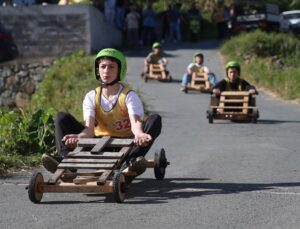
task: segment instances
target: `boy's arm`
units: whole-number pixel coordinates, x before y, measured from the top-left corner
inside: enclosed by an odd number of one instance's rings
[[[164,65],[167,65],[168,64],[168,60],[167,59],[163,57],[162,60]]]
[[[195,66],[194,63],[192,63],[188,65],[187,69],[187,73],[190,75],[192,75],[195,70],[195,68],[194,70]]]
[[[245,90],[250,92],[252,94],[258,94],[256,89],[253,85],[249,84],[246,80],[243,80],[243,88],[245,88]]]
[[[90,116],[89,116],[86,121],[85,124],[85,128],[78,134],[69,134],[64,136],[62,140],[66,146],[70,148],[74,148],[77,146],[77,142],[78,142],[80,138],[93,138],[94,136],[94,128],[95,118]]]
[[[145,66],[149,65],[149,64],[151,61],[152,52],[151,54],[150,52],[144,60],[144,65],[147,65]]]
[[[131,126],[131,130],[134,135],[134,141],[137,145],[142,146],[146,146],[152,139],[151,135],[147,134],[143,132],[142,123],[142,122],[139,116],[135,115],[129,115]]]
[[[218,96],[218,94],[219,96],[221,92],[225,90],[226,86],[226,82],[224,79],[220,81],[213,87],[213,89],[212,93]]]

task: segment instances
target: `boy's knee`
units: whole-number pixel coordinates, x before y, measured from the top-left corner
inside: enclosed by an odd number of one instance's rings
[[[66,112],[58,112],[56,115],[55,119],[55,123],[61,123],[65,122],[65,121],[70,115]]]
[[[162,119],[160,115],[156,114],[153,114],[148,117],[148,122],[152,127],[152,128],[156,130],[155,133],[156,131],[158,136],[159,135],[161,131],[162,125]]]
[[[160,115],[158,114],[152,114],[148,117],[152,120],[153,123],[160,124],[161,126],[161,121],[162,119]]]

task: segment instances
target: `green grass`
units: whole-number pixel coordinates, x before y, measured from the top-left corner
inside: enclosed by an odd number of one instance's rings
[[[40,109],[32,113],[20,110],[12,111],[1,109],[0,112],[0,123],[1,127],[0,132],[0,175],[3,174],[12,169],[18,169],[24,166],[33,166],[40,162],[41,153],[52,153],[54,150],[54,122],[52,115]]]

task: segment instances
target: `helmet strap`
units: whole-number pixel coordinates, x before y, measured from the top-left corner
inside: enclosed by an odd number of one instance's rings
[[[101,83],[100,83],[102,88],[108,88],[106,87],[111,86],[119,82],[119,79],[118,78],[109,83],[105,83],[101,81]]]

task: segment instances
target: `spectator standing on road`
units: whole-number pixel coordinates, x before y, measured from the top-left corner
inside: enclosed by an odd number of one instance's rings
[[[189,25],[189,39],[192,41],[196,41],[198,40],[201,27],[201,16],[200,12],[197,8],[195,3],[193,3],[190,9],[189,9],[187,13]]]
[[[227,24],[229,20],[229,12],[227,7],[225,6],[224,1],[225,0],[216,0],[217,3],[213,9],[212,15],[212,19],[216,24],[217,26],[218,38],[221,39],[225,37],[227,28]]]
[[[116,0],[105,0],[104,3],[104,11],[105,19],[109,24],[114,25],[115,17],[116,4]]]
[[[162,26],[160,27],[162,27],[161,36],[161,42],[163,43],[169,39],[170,37],[170,31],[169,14],[170,7],[169,4],[167,9],[168,10],[166,10],[161,13],[161,17],[160,18]]]
[[[123,31],[124,31],[125,21],[126,8],[125,7],[125,0],[118,0],[116,5],[115,16],[115,23],[117,28]]]
[[[131,5],[130,7],[130,11],[127,15],[125,21],[125,25],[127,33],[127,45],[130,47],[135,48],[138,43],[138,38],[139,24],[140,16],[135,5]]]
[[[178,4],[173,5],[170,10],[169,12],[169,16],[170,30],[171,40],[173,40],[173,42],[181,41],[181,28],[180,26],[181,14],[180,12],[181,4],[177,3]]]
[[[147,6],[147,7],[143,12],[143,43],[145,47],[148,43],[149,45],[153,43],[155,39],[155,34],[156,18],[156,14],[152,7],[152,5],[150,2]]]

